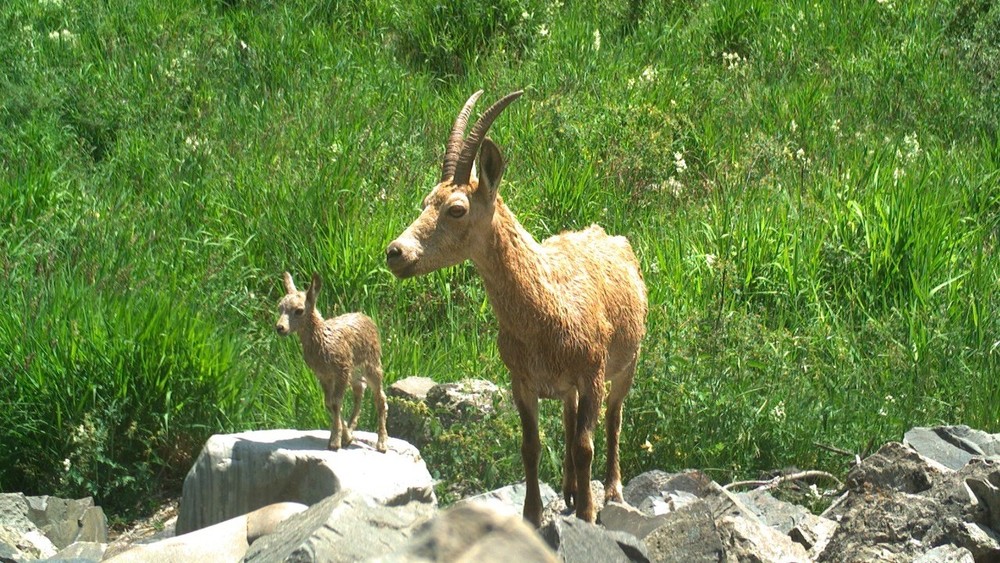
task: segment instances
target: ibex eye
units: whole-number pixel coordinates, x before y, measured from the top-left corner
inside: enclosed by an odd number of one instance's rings
[[[304,308],[297,308],[295,311],[295,315],[298,316],[302,316],[300,315],[304,314]]]
[[[461,205],[453,205],[447,210],[448,215],[454,218],[459,218],[463,216],[467,213],[467,208]]]

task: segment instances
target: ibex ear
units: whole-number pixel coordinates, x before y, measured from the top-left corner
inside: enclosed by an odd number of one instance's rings
[[[283,280],[286,293],[290,294],[298,292],[297,291],[293,281],[290,273],[286,271],[283,274]]]
[[[496,196],[499,186],[506,164],[496,144],[490,138],[484,138],[477,161],[477,165],[479,176],[479,190],[486,188],[486,192],[492,200]]]
[[[321,288],[322,284],[321,278],[318,273],[313,273],[310,287],[308,288],[307,293],[306,299],[308,303],[315,304],[316,298]]]

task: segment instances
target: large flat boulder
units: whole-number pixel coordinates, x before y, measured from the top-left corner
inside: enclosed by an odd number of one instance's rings
[[[522,513],[527,490],[524,481],[515,484],[463,499],[457,502],[454,506],[468,505],[472,504],[484,507],[500,514],[520,517]],[[540,493],[543,506],[559,498],[559,494],[554,491],[547,483],[540,482]]]
[[[306,510],[306,506],[296,503],[277,503],[254,511],[186,534],[176,536],[153,543],[137,545],[104,560],[110,563],[144,563],[148,562],[167,563],[185,563],[193,561],[237,562],[243,559],[249,548],[255,541],[272,533],[284,520]]]
[[[386,506],[369,497],[350,490],[344,490],[315,504],[305,511],[289,518],[280,524],[274,532],[258,539],[247,552],[244,561],[256,563],[287,562],[352,562],[366,560],[386,555],[403,546],[414,534],[418,528],[430,520],[438,510],[433,504],[415,501],[395,506]]]
[[[531,527],[527,525],[519,515],[511,515],[499,512],[481,503],[465,503],[454,506],[438,515],[400,549],[387,555],[368,560],[383,563],[401,563],[448,562],[503,563],[513,561],[521,563],[556,563],[560,560]],[[595,557],[590,560],[596,561],[601,559]]]
[[[925,457],[931,459],[952,470],[959,470],[973,459],[1000,460],[1000,435],[988,433],[962,425],[958,426],[915,427],[905,433],[903,443]]]
[[[310,506],[343,490],[353,490],[386,505],[399,505],[414,501],[436,504],[432,478],[418,450],[405,441],[389,438],[387,452],[381,453],[373,449],[377,436],[372,432],[355,431],[352,445],[335,452],[325,449],[330,431],[266,430],[210,437],[185,479],[176,528],[178,535],[209,526],[274,503],[295,502]]]

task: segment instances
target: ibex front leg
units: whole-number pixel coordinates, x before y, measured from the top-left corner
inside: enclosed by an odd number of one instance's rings
[[[348,432],[347,427],[341,417],[341,410],[344,394],[346,390],[346,382],[338,380],[324,385],[325,402],[331,419],[331,431],[327,448],[333,451],[339,450]]]
[[[522,517],[537,528],[541,523],[542,510],[538,472],[541,445],[539,436],[538,417],[538,396],[532,392],[526,391],[522,386],[517,384],[515,379],[513,386],[513,393],[516,406],[520,417],[522,428],[522,441],[521,452],[525,475],[526,493]]]

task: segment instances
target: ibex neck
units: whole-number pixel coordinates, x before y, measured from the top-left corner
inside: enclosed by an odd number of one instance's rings
[[[314,310],[311,316],[306,320],[304,325],[299,334],[303,348],[307,350],[320,346],[323,341],[324,331],[324,324],[325,320],[319,311]]]
[[[512,330],[523,331],[552,314],[556,302],[546,281],[546,268],[541,246],[523,227],[498,195],[496,202],[491,234],[478,256],[473,256],[472,260],[484,281],[484,285],[502,330]]]

